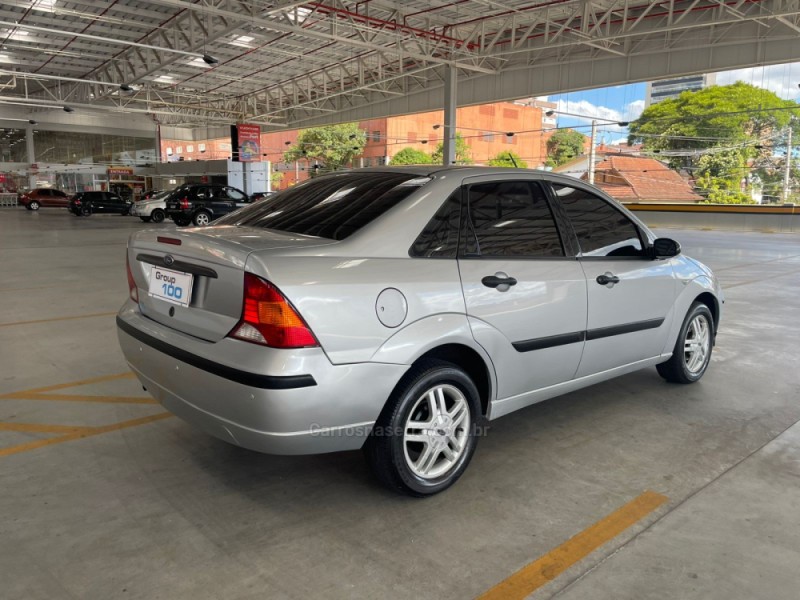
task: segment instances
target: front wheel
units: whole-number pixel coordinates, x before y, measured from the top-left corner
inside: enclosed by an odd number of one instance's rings
[[[159,223],[163,222],[165,218],[165,214],[163,210],[159,209],[156,209],[152,211],[151,216],[153,222],[155,223]]]
[[[28,204],[28,208],[33,211],[38,211],[40,207],[40,203],[38,201],[34,200]]]
[[[713,346],[714,332],[713,318],[709,309],[705,304],[696,301],[690,308],[682,325],[671,359],[657,366],[658,373],[669,382],[687,384],[696,382],[702,377],[706,370],[710,361]]]
[[[477,445],[478,423],[480,404],[477,388],[469,376],[457,366],[443,361],[428,361],[412,368],[395,390],[383,410],[364,448],[365,455],[372,472],[381,483],[394,491],[420,497],[432,495],[442,491],[455,483],[467,467]]]

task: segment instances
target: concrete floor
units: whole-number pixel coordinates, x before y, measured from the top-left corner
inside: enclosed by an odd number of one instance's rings
[[[113,315],[127,293],[123,252],[127,235],[144,225],[137,219],[114,216],[72,217],[62,210],[1,209],[0,222],[0,595],[4,600],[70,598],[225,599],[335,597],[474,598],[648,489],[666,495],[667,502],[533,593],[534,599],[798,598],[800,576],[800,392],[797,357],[800,352],[800,236],[668,230],[662,233],[680,240],[686,252],[717,269],[728,299],[712,364],[701,383],[691,386],[668,385],[652,368],[526,409],[494,422],[463,479],[447,493],[422,501],[392,495],[373,483],[358,452],[312,457],[271,457],[238,449],[194,430],[175,418],[150,419],[162,412],[129,376],[117,345]]]

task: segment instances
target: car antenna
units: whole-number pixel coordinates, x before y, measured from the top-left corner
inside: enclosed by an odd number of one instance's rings
[[[510,151],[508,155],[511,161],[514,166],[514,168],[519,168],[513,155]]]

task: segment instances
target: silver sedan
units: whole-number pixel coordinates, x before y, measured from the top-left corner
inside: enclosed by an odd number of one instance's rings
[[[682,254],[676,241],[657,237],[623,207],[585,182],[538,171],[488,168],[409,167],[364,169],[321,176],[226,216],[203,229],[141,231],[131,236],[126,254],[130,295],[117,317],[120,344],[129,364],[149,392],[172,412],[205,431],[231,443],[265,453],[309,454],[362,448],[376,478],[394,490],[422,497],[452,486],[466,469],[487,421],[541,401],[652,365],[669,382],[694,383],[708,367],[724,301],[717,279],[707,267]]]

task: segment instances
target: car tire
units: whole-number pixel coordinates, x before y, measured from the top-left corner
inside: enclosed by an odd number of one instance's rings
[[[27,207],[28,209],[34,211],[38,211],[40,207],[40,203],[38,201],[34,200],[30,202],[29,203]]]
[[[144,222],[147,223],[151,222],[152,218],[151,216],[145,217],[143,216],[139,218]]]
[[[478,421],[481,415],[479,393],[472,379],[460,368],[448,362],[430,360],[413,366],[393,391],[363,448],[367,462],[374,476],[384,485],[394,491],[418,497],[428,496],[441,492],[455,483],[467,468],[477,445],[478,437]],[[431,424],[431,429],[412,426]]]
[[[155,223],[159,223],[163,222],[165,218],[165,214],[163,210],[159,209],[156,209],[152,211],[151,216],[153,222]]]
[[[656,366],[659,374],[666,380],[673,383],[689,384],[698,381],[704,374],[710,362],[715,336],[713,317],[708,307],[700,302],[694,302],[690,308],[681,327],[671,358],[667,361]]]
[[[211,221],[211,215],[208,211],[203,210],[196,212],[192,219],[192,222],[195,226],[200,227],[207,226]]]
[[[91,216],[92,212],[91,207],[87,206],[83,206],[80,211],[80,214],[85,217]]]

